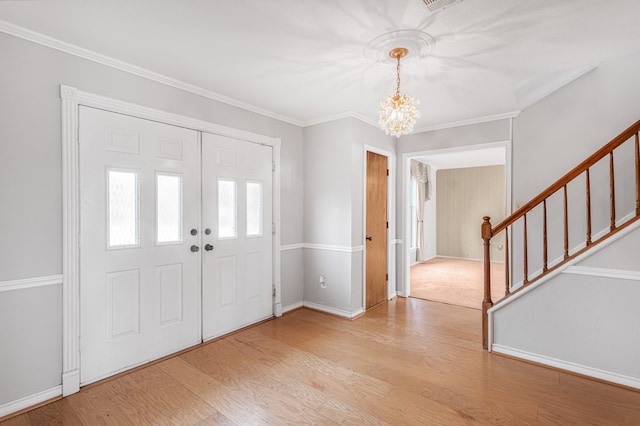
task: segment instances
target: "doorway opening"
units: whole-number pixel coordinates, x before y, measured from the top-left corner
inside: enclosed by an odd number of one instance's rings
[[[509,142],[469,147],[406,154],[404,166],[405,194],[404,210],[406,246],[405,244],[404,295],[428,300],[471,308],[480,309],[483,296],[483,241],[479,233],[483,216],[490,216],[493,223],[498,223],[509,213],[510,197],[510,163]],[[495,286],[494,294],[500,294],[504,280],[503,264],[505,245],[497,240],[492,246],[491,256],[492,262],[500,264],[492,268],[492,282]]]

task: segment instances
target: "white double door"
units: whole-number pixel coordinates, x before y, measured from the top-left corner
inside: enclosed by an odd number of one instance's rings
[[[79,123],[80,211],[80,264],[81,384],[87,384],[272,316],[272,151],[269,147],[87,107],[80,107]]]

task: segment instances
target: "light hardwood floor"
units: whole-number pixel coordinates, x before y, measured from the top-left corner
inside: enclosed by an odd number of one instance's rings
[[[302,309],[110,381],[86,388],[76,394],[11,419],[1,425],[82,424],[239,424],[410,424],[433,425],[482,424],[556,424],[605,425],[640,424],[640,393],[492,354],[481,349],[480,316],[476,310],[416,299],[399,298],[373,308],[357,320],[349,321],[306,309]]]

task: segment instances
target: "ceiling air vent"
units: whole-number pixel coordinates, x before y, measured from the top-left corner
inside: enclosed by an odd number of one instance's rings
[[[461,0],[423,0],[428,9],[432,12],[439,10],[459,1]]]

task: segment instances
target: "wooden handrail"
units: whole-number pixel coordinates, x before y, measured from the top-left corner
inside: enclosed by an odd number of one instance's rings
[[[616,148],[637,134],[640,130],[640,120],[639,120],[631,126],[577,166],[531,200],[523,205],[497,225],[492,228],[492,235],[497,234],[513,223],[544,200],[552,195],[584,172],[603,158],[608,155]]]
[[[493,228],[488,216],[483,217],[482,230],[482,237],[484,245],[484,296],[482,306],[482,315],[483,347],[488,348],[488,311],[493,305],[491,294],[491,276],[490,245],[491,239],[500,232],[506,231],[505,239],[507,250],[505,254],[505,298],[509,297],[538,279],[546,275],[605,239],[625,228],[640,218],[640,120],[639,120],[528,202],[523,205]],[[634,137],[636,201],[635,216],[618,226],[616,220],[615,175],[613,150]],[[610,222],[608,232],[592,241],[591,190],[590,168],[607,156],[609,156],[609,166]],[[586,228],[585,245],[573,253],[569,253],[569,226],[567,185],[584,173],[586,200]],[[563,259],[550,266],[548,262],[548,252],[547,199],[562,189],[564,214],[563,220],[564,228],[563,248]],[[542,203],[543,205],[543,229],[542,270],[531,278],[529,274],[527,214]],[[511,291],[510,262],[514,260],[509,258],[509,231],[513,232],[513,228],[508,228],[521,218],[523,221],[523,280],[521,286]]]

